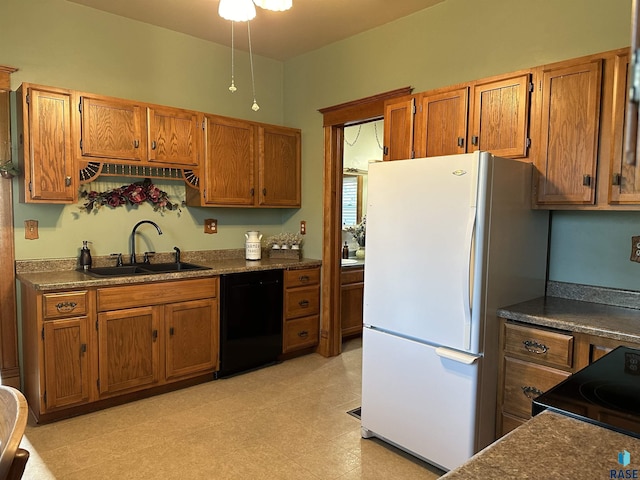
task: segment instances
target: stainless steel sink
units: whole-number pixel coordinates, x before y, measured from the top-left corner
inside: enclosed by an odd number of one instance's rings
[[[209,269],[209,267],[183,262],[172,262],[170,263],[144,264],[104,267],[99,267],[93,268],[87,271],[80,270],[89,275],[96,277],[110,277],[138,275],[146,275],[160,273],[166,273],[179,271],[196,270],[204,270]]]

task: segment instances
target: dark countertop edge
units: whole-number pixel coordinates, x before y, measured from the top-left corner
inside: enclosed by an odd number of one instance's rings
[[[621,468],[616,461],[617,453],[624,450],[634,453],[640,449],[640,440],[599,426],[550,411],[544,411],[479,452],[461,466],[445,474],[442,479],[462,479],[491,480],[498,478],[537,478],[608,478],[609,470]],[[590,443],[585,449],[585,442]]]
[[[155,274],[97,278],[75,270],[54,270],[16,273],[18,280],[38,291],[47,291],[133,284],[211,277],[225,274],[264,270],[283,269],[296,269],[317,267],[322,265],[322,261],[315,259],[306,259],[264,258],[260,260],[246,260],[242,258],[229,258],[212,261],[199,261],[193,262],[211,269],[205,270],[189,270],[185,271]]]

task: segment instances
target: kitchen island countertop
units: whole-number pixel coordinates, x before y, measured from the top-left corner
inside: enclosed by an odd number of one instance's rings
[[[446,480],[465,479],[483,480],[504,479],[542,479],[567,478],[584,480],[611,478],[610,471],[629,470],[638,472],[638,459],[640,459],[640,439],[629,436],[601,427],[553,412],[544,411],[524,424],[479,452],[463,465],[441,477]],[[618,463],[618,453],[626,450],[630,454],[631,464],[623,466]],[[618,478],[638,478],[636,477],[614,477]]]

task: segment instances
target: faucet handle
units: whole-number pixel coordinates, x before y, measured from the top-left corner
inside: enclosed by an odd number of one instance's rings
[[[123,266],[122,253],[114,253],[110,254],[110,257],[117,257],[116,264],[116,266]]]
[[[155,251],[151,251],[149,252],[145,252],[144,255],[143,259],[143,263],[148,264],[150,263],[150,257],[152,257],[154,256],[156,252]]]

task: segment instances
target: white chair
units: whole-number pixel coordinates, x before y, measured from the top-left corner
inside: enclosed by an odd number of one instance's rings
[[[27,402],[23,394],[15,388],[0,385],[0,480],[16,480],[21,478],[25,468],[29,455],[28,451],[19,447],[22,438],[25,430],[28,414],[28,409]]]

